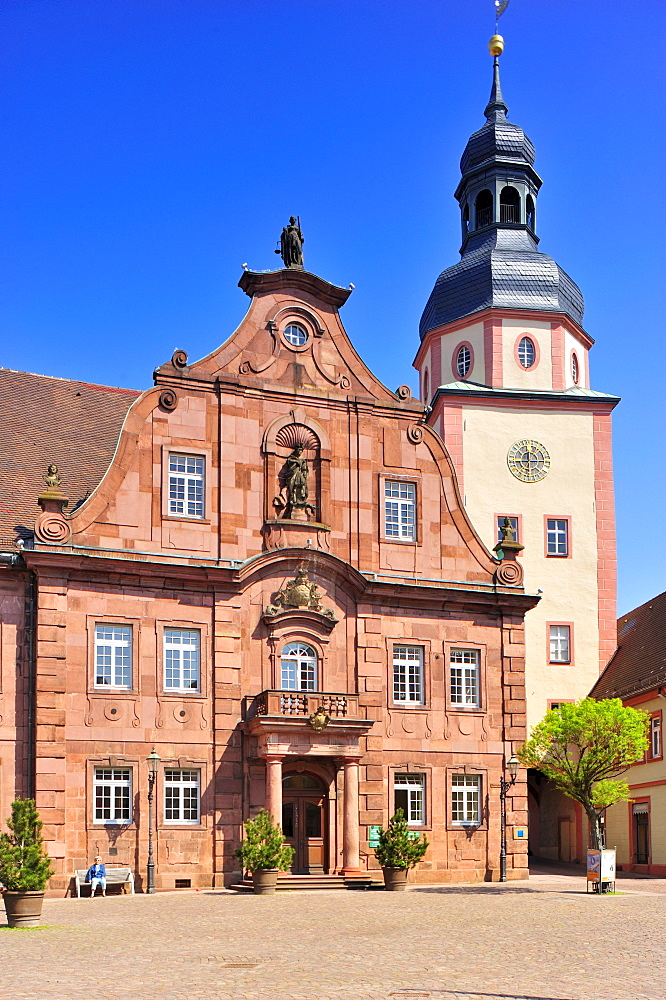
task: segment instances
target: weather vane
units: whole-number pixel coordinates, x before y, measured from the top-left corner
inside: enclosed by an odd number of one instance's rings
[[[502,15],[506,10],[509,5],[510,0],[495,0],[495,7],[496,11],[495,20],[495,32],[499,34],[499,20]]]

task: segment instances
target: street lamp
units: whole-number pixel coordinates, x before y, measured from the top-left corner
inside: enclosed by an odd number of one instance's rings
[[[153,851],[153,801],[154,787],[158,772],[161,759],[153,748],[147,759],[149,768],[148,777],[148,851],[147,874],[147,894],[155,894],[155,867]]]
[[[506,764],[510,776],[510,780],[506,779],[503,774],[500,778],[501,833],[500,866],[500,882],[507,882],[506,857],[506,798],[508,789],[515,784],[520,763],[513,753]]]

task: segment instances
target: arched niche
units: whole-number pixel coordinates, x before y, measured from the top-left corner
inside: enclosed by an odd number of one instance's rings
[[[265,430],[262,445],[265,461],[264,492],[265,498],[264,515],[266,523],[288,522],[329,524],[330,474],[331,448],[328,432],[319,422],[308,416],[303,408],[297,408],[274,420]],[[305,459],[308,471],[307,485],[308,495],[308,504],[314,507],[314,511],[307,509],[296,512],[290,509],[287,482],[289,471],[287,460],[300,448],[300,458]]]

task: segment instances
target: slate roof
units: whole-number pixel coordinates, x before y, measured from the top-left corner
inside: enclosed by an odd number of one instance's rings
[[[565,314],[582,327],[585,302],[580,289],[564,270],[549,256],[537,251],[535,242],[525,228],[510,229],[492,226],[475,234],[468,241],[461,261],[441,273],[429,298],[420,321],[421,339],[430,330],[489,308],[502,308],[553,312]]]
[[[618,646],[616,651],[590,693],[592,697],[599,698],[619,697],[625,699],[644,693],[666,685],[666,591],[619,619],[617,625]]]
[[[62,490],[69,499],[68,512],[97,486],[112,459],[122,424],[129,408],[139,394],[136,390],[110,387],[0,368],[0,550],[15,548],[17,539],[29,537],[38,513],[37,497],[45,488],[44,477],[48,464],[57,463],[62,479]]]

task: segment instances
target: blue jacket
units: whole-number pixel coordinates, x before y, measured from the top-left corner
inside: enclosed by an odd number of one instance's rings
[[[88,870],[86,877],[86,882],[91,882],[92,878],[106,878],[106,869],[104,864],[92,864]]]

